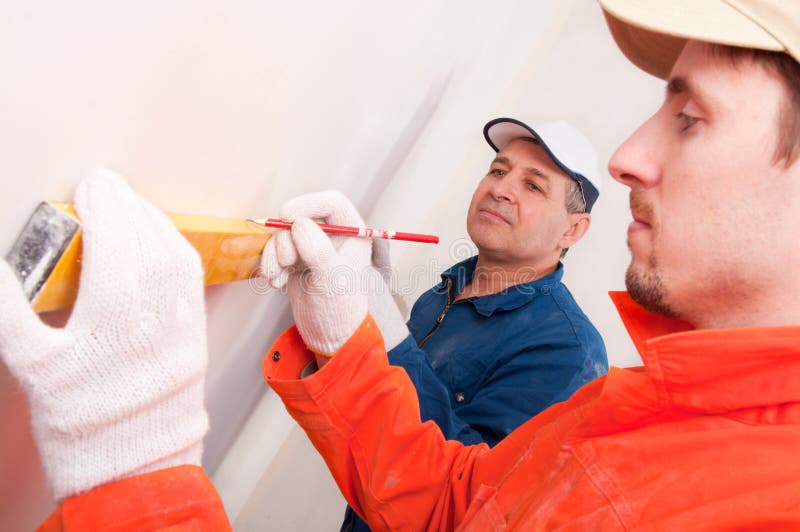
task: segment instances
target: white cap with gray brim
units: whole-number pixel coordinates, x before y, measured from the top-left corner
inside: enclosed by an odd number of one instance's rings
[[[601,178],[598,169],[598,158],[596,150],[590,141],[572,125],[562,121],[538,124],[532,128],[520,121],[510,118],[497,118],[484,125],[484,136],[491,147],[498,152],[513,140],[524,137],[535,139],[543,148],[558,167],[579,184],[586,207],[586,212],[590,212],[599,195],[601,187]]]

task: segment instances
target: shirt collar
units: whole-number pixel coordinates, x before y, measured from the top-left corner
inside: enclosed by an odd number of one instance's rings
[[[514,285],[498,293],[472,298],[465,300],[473,305],[478,313],[487,317],[498,311],[509,311],[521,307],[540,294],[547,294],[560,283],[563,276],[563,264],[559,262],[555,271],[546,276],[531,282]],[[457,295],[462,291],[465,285],[471,281],[474,275],[478,257],[476,255],[454,265],[441,274],[443,281],[440,286],[444,287],[449,279],[455,287],[453,294]]]
[[[800,388],[796,385],[800,380],[800,326],[757,328],[708,329],[694,330],[689,323],[652,314],[634,302],[626,292],[610,292],[611,297],[646,367],[648,376],[659,399],[682,409],[707,413],[716,413],[795,402],[800,402]]]

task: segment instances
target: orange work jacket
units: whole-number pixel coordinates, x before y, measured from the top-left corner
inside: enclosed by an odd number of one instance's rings
[[[420,423],[414,388],[402,370],[388,365],[378,329],[369,316],[336,356],[319,372],[303,380],[296,379],[312,357],[294,328],[283,334],[265,356],[264,375],[326,460],[348,502],[377,530],[604,530],[637,529],[690,530],[695,529],[800,530],[800,383],[800,327],[761,328],[690,331],[688,325],[654,315],[638,307],[623,293],[611,294],[647,369],[612,369],[609,374],[588,384],[567,401],[554,406],[527,422],[492,449],[444,440],[434,423]],[[128,514],[137,513],[137,491],[160,486],[158,471],[140,487],[129,487]],[[78,504],[92,494],[142,477],[133,477],[67,500],[60,511],[63,524],[68,504]],[[100,498],[84,505],[85,511],[117,501]],[[210,515],[219,503],[209,500],[206,510]],[[167,514],[177,502],[166,502],[162,510]]]

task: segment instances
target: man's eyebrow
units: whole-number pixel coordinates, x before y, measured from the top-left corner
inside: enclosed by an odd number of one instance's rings
[[[674,77],[669,79],[666,88],[666,98],[684,93],[692,93],[689,84],[685,78],[681,77]]]
[[[510,162],[508,158],[504,156],[497,156],[492,162],[492,164],[497,163],[502,163],[510,166]]]
[[[539,169],[535,167],[527,167],[525,170],[528,174],[541,178],[549,182],[550,181],[550,177]]]
[[[669,79],[666,89],[666,99],[680,95],[686,95],[702,107],[706,109],[710,109],[714,99],[708,94],[690,80],[682,76],[676,76]]]

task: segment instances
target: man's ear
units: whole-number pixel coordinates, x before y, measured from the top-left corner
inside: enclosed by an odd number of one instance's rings
[[[567,230],[563,233],[558,245],[563,249],[569,248],[579,241],[585,234],[588,230],[591,223],[591,215],[588,213],[572,213],[568,215],[568,225]]]

